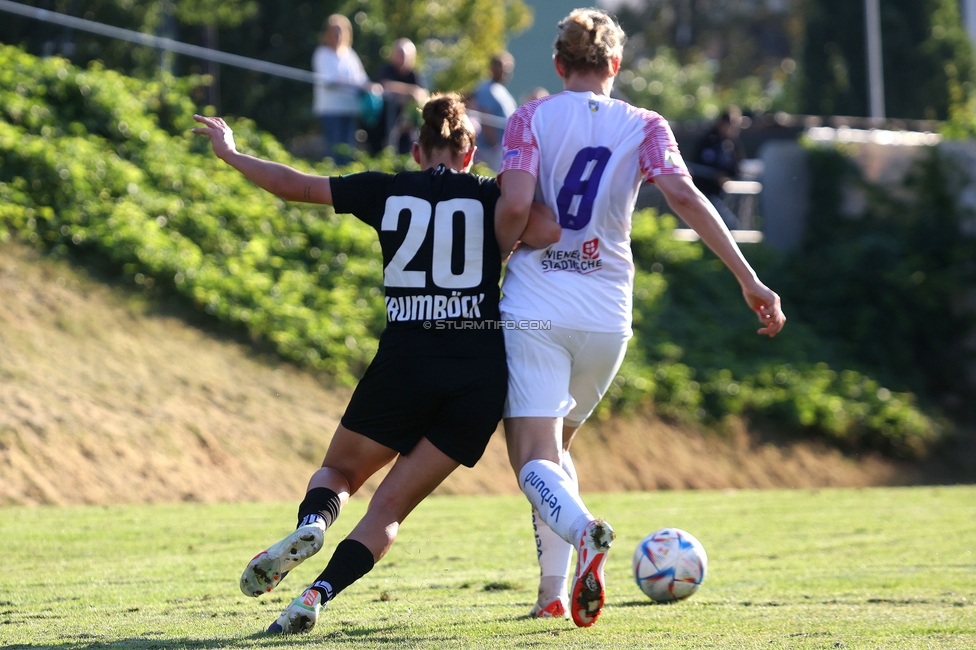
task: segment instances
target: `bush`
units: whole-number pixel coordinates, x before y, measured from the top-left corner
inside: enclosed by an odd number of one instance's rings
[[[96,256],[107,261],[141,287],[170,289],[218,319],[247,329],[253,336],[271,341],[282,357],[328,371],[348,383],[361,373],[375,351],[383,320],[379,247],[372,229],[327,207],[291,206],[260,190],[211,154],[207,140],[192,134],[194,105],[186,97],[195,80],[138,81],[95,66],[84,72],[57,58],[38,59],[11,47],[1,47],[0,56],[0,221],[25,240],[54,251]],[[310,166],[289,156],[275,140],[256,131],[251,123],[243,119],[233,123],[240,150],[308,170]],[[401,167],[400,160],[389,158],[383,161],[390,170]]]
[[[656,217],[651,211],[636,214],[632,236],[636,269],[634,338],[627,359],[602,406],[604,415],[612,409],[628,412],[652,401],[660,415],[691,423],[715,424],[732,414],[773,422],[780,429],[802,435],[820,435],[849,448],[876,448],[898,456],[919,457],[947,431],[945,423],[920,411],[914,394],[889,390],[876,380],[854,370],[836,371],[821,359],[837,359],[832,347],[799,318],[792,318],[783,334],[773,339],[757,336],[758,320],[744,305],[736,280],[702,244],[675,241],[671,234],[676,222],[671,216]],[[783,280],[782,261],[766,248],[751,248],[746,250],[761,276]],[[788,303],[784,309],[793,317],[793,305]]]
[[[863,368],[869,368],[888,384],[901,390],[911,390],[934,400],[947,400],[946,407],[976,398],[966,387],[967,366],[975,362],[964,341],[976,326],[973,310],[965,307],[964,293],[976,286],[976,238],[964,235],[964,221],[972,216],[959,203],[960,189],[964,186],[963,167],[934,148],[909,172],[903,193],[869,185],[841,149],[813,147],[810,151],[813,205],[810,213],[818,216],[810,225],[801,249],[793,256],[786,268],[784,292],[797,302],[797,314],[823,338],[836,341],[836,354]],[[841,188],[857,188],[868,198],[862,214],[843,215]]]

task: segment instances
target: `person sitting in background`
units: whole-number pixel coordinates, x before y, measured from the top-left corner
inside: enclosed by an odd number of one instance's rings
[[[428,95],[424,81],[416,71],[416,48],[413,42],[405,37],[393,42],[389,59],[376,75],[376,82],[383,86],[385,109],[382,116],[374,128],[368,130],[368,143],[370,152],[375,154],[390,144],[399,155],[411,153],[412,142],[416,140],[419,127],[416,117],[419,117],[419,112],[405,110],[410,103],[421,107],[426,102]]]
[[[482,113],[506,120],[517,108],[517,103],[504,84],[510,79],[515,66],[514,56],[507,52],[501,52],[492,58],[490,66],[490,78],[483,81],[470,96],[472,108]],[[502,139],[505,129],[483,123],[477,137],[477,148],[475,162],[482,162],[496,172],[500,169],[502,158]]]
[[[738,218],[722,200],[723,186],[726,181],[735,179],[739,173],[739,163],[744,157],[741,143],[738,137],[742,119],[741,111],[733,105],[718,117],[714,126],[700,140],[695,150],[690,171],[692,172],[694,184],[714,206],[728,228],[733,229],[738,226]]]
[[[360,92],[371,90],[371,85],[359,57],[352,48],[352,25],[344,15],[334,14],[328,18],[321,35],[320,46],[314,51],[312,59],[312,71],[321,78],[315,83],[313,91],[313,112],[320,120],[326,157],[330,157],[339,165],[351,160],[349,153],[356,147],[357,116],[360,109]]]

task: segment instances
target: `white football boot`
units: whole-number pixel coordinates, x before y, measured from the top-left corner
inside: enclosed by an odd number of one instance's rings
[[[240,579],[240,588],[245,595],[255,597],[271,591],[278,585],[288,572],[319,551],[322,547],[324,539],[324,531],[320,525],[310,524],[300,527],[279,542],[257,555],[249,562]]]
[[[555,618],[568,619],[570,615],[565,603],[562,599],[558,598],[544,606],[538,602],[534,605],[529,614],[529,618]]]
[[[326,606],[327,602],[323,605],[321,601],[321,594],[317,590],[309,588],[304,591],[302,595],[294,599],[276,620],[268,627],[267,634],[292,634],[305,633],[311,631],[317,622],[320,611]]]

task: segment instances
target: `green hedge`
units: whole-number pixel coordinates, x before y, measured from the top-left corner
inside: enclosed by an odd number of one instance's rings
[[[812,326],[820,337],[836,342],[837,354],[872,371],[893,387],[938,399],[947,406],[971,402],[976,396],[967,386],[968,369],[976,360],[966,340],[976,328],[976,313],[965,296],[976,289],[976,239],[965,223],[973,223],[972,210],[959,202],[968,183],[967,164],[933,147],[911,169],[900,192],[866,183],[843,148],[810,146],[813,218],[802,245],[785,267],[785,292],[797,299],[797,315]],[[852,215],[842,211],[844,186],[864,194],[863,209]]]
[[[15,236],[57,254],[69,253],[108,263],[145,290],[173,292],[214,317],[270,342],[284,358],[326,371],[345,382],[355,381],[373,355],[383,325],[381,256],[374,232],[351,217],[337,217],[330,208],[287,204],[262,191],[213,156],[205,139],[191,134],[193,105],[188,98],[194,79],[139,81],[96,67],[83,71],[58,58],[37,59],[11,46],[0,48],[0,224],[0,237]],[[699,245],[673,240],[674,218],[637,214],[633,233],[636,273],[635,335],[626,361],[598,415],[633,411],[651,405],[665,417],[709,426],[732,414],[768,420],[787,432],[826,436],[853,446],[866,446],[911,456],[920,455],[942,435],[942,426],[918,409],[912,394],[894,392],[862,373],[834,370],[820,362],[829,346],[808,327],[792,319],[785,333],[771,341],[755,335],[759,323],[745,307],[733,278]],[[234,120],[238,145],[243,151],[319,173],[334,173],[336,169],[298,161],[246,120]],[[393,157],[368,161],[371,168],[395,171],[410,163]]]
[[[612,409],[628,411],[651,399],[661,414],[683,421],[716,424],[732,414],[770,422],[785,432],[824,436],[850,448],[867,447],[906,457],[921,457],[947,430],[946,422],[921,412],[913,393],[893,391],[859,371],[833,369],[821,360],[834,357],[831,343],[824,340],[798,318],[791,319],[783,333],[773,339],[757,336],[758,320],[745,306],[737,283],[725,267],[700,244],[677,241],[672,237],[674,217],[636,214],[632,238],[636,266],[634,339],[623,367],[602,406],[604,416]],[[782,281],[782,261],[761,246],[745,249],[762,277],[775,286]],[[784,308],[791,315],[791,303]]]
[[[283,357],[329,371],[347,382],[360,373],[376,350],[376,333],[383,327],[381,258],[373,230],[353,219],[336,216],[330,208],[311,209],[288,204],[258,189],[210,153],[207,139],[192,135],[194,104],[187,98],[195,80],[138,81],[97,67],[82,72],[60,58],[37,59],[10,46],[0,48],[0,220],[21,238],[54,251],[93,254],[110,261],[140,286],[170,289],[221,320],[243,326],[255,336],[269,340]],[[242,151],[310,170],[309,166],[289,156],[278,143],[243,119],[233,123]],[[391,170],[403,163],[392,158],[382,161]]]

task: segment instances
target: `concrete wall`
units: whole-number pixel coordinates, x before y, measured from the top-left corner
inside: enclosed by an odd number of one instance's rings
[[[810,177],[806,151],[796,142],[772,140],[763,144],[759,150],[759,157],[763,162],[764,169],[762,179],[763,188],[760,199],[765,241],[780,250],[789,250],[799,245],[802,239],[809,208]]]

